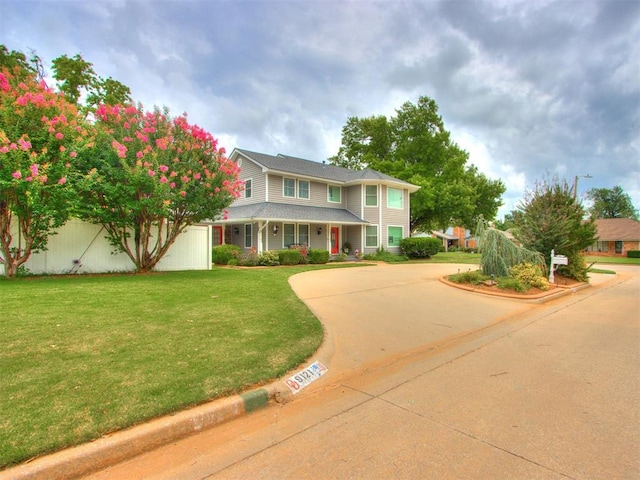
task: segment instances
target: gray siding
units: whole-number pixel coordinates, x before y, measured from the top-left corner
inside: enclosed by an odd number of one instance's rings
[[[243,158],[240,175],[240,179],[244,180],[251,179],[252,181],[252,197],[247,199],[244,196],[244,191],[241,197],[235,200],[234,204],[239,205],[251,204],[255,203],[264,202],[266,197],[265,184],[265,175],[260,167],[253,162]]]

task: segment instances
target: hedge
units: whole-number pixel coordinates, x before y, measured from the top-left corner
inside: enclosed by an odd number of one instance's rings
[[[439,239],[430,237],[408,237],[400,240],[400,249],[403,254],[411,258],[428,258],[437,254],[440,250],[442,244]]]
[[[295,249],[289,249],[283,250],[278,251],[279,261],[281,265],[296,265],[301,262],[302,256],[299,250]]]
[[[627,252],[627,258],[640,258],[640,250],[630,250],[628,251]]]
[[[214,264],[223,265],[228,265],[230,260],[236,260],[240,257],[242,253],[242,249],[235,245],[229,244],[220,245],[212,248],[212,260]]]
[[[328,263],[330,255],[329,256],[329,251],[325,250],[315,249],[310,249],[308,252],[308,260],[310,264],[324,264]]]

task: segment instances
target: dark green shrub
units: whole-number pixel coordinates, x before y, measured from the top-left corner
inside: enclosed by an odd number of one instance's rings
[[[628,251],[627,252],[627,258],[640,258],[640,250],[630,250]]]
[[[579,252],[570,252],[566,255],[568,260],[568,265],[560,265],[556,271],[557,274],[565,277],[572,278],[580,282],[588,282],[588,268],[583,254]]]
[[[401,252],[410,258],[428,258],[438,253],[442,247],[442,243],[439,239],[430,237],[408,237],[401,240],[400,245]]]
[[[278,251],[279,261],[281,265],[296,265],[300,263],[302,255],[299,250],[295,249],[289,249],[283,250]]]
[[[529,287],[516,278],[500,277],[497,281],[498,288],[508,290],[512,290],[518,293],[523,293],[527,291]]]
[[[217,246],[212,248],[212,260],[214,264],[223,265],[228,265],[230,260],[239,258],[242,253],[242,249],[235,245],[227,244]]]
[[[308,259],[309,263],[314,264],[324,264],[328,263],[330,255],[329,252],[330,251],[318,249],[310,249],[308,252]]]
[[[367,260],[378,261],[383,261],[389,263],[397,263],[409,261],[409,257],[402,255],[397,255],[387,251],[383,247],[379,247],[375,254],[365,254],[363,258]]]

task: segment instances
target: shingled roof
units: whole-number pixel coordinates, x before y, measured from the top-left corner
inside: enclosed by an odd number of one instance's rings
[[[271,202],[263,202],[255,204],[236,206],[232,206],[227,209],[227,222],[242,222],[259,220],[286,221],[326,223],[335,223],[357,225],[370,224],[367,221],[362,219],[345,209],[341,209],[300,205],[286,204]]]
[[[595,222],[597,226],[597,234],[600,241],[640,241],[640,222],[633,219],[621,218],[611,218],[607,219],[596,219]]]
[[[274,156],[242,149],[234,149],[234,151],[250,159],[266,170],[284,174],[296,175],[344,184],[366,183],[368,181],[385,183],[408,189],[411,194],[420,188],[415,185],[371,169],[355,170],[300,158],[281,154]]]

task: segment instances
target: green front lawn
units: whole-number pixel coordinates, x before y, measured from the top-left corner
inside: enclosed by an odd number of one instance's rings
[[[286,268],[252,269],[216,268],[212,271],[161,273],[146,275],[118,275],[55,277],[36,277],[14,280],[0,280],[2,347],[0,351],[0,468],[24,461],[32,457],[90,440],[145,420],[243,390],[282,375],[306,360],[320,345],[323,335],[322,325],[291,291],[287,280],[292,274],[318,267],[301,266]]]

